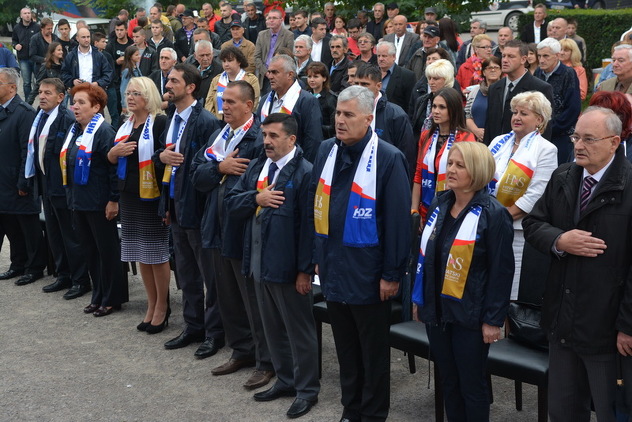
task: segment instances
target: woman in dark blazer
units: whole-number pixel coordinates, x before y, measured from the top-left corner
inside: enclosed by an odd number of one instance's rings
[[[128,302],[127,281],[123,278],[116,218],[118,214],[119,190],[115,167],[107,160],[107,155],[114,143],[115,131],[104,119],[102,112],[107,102],[107,95],[103,89],[88,83],[83,83],[74,87],[71,91],[74,103],[72,107],[77,122],[68,131],[60,156],[63,183],[66,187],[69,209],[73,210],[73,220],[81,246],[85,252],[93,285],[93,291],[91,303],[83,309],[85,313],[93,313],[95,317],[105,316],[120,308],[122,303]]]

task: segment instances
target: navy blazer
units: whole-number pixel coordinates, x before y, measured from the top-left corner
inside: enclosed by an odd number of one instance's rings
[[[100,87],[106,90],[112,81],[113,75],[113,69],[103,54],[94,47],[91,47],[92,51],[93,69],[92,82],[96,82]],[[70,51],[63,62],[61,72],[62,80],[67,88],[71,88],[74,86],[73,81],[79,78],[78,48]]]
[[[401,107],[402,109],[407,110],[409,105],[411,95],[416,82],[415,74],[411,71],[395,64],[387,86],[385,91],[389,101]]]

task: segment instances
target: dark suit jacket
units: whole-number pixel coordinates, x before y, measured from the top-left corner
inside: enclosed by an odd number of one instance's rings
[[[419,37],[415,34],[407,31],[404,36],[403,43],[399,59],[397,64],[402,67],[406,62],[410,52],[411,47],[415,42],[419,40]],[[395,44],[395,33],[384,36],[384,40]]]
[[[547,99],[553,104],[553,90],[550,84],[536,78],[527,71],[520,81],[508,95],[503,108],[503,100],[506,81],[506,77],[495,83],[489,88],[488,95],[488,106],[484,137],[483,141],[487,146],[495,136],[511,132],[511,118],[510,103],[512,98],[519,93],[530,91],[538,91],[544,94]],[[550,141],[551,138],[551,124],[549,124],[542,136]]]
[[[254,58],[255,62],[255,68],[256,76],[258,77],[260,86],[263,86],[264,77],[267,70],[266,61],[267,56],[270,50],[271,32],[270,30],[266,30],[259,33],[256,41]],[[294,37],[292,32],[282,27],[279,32],[274,49],[276,52],[279,48],[284,47],[293,51]]]
[[[331,37],[327,36],[322,40],[322,46],[321,57],[319,61],[325,64],[328,68],[330,67],[333,60],[332,56],[331,55],[331,51],[329,46],[329,42]]]
[[[390,78],[385,92],[389,102],[399,105],[402,109],[407,110],[409,106],[410,97],[416,82],[415,74],[411,71],[402,67],[396,65]]]
[[[520,40],[526,43],[535,43],[534,32],[534,26],[533,28],[534,21],[531,21],[525,25],[522,29],[520,36]],[[540,32],[540,40],[544,40],[547,36],[547,30],[548,22],[544,21],[541,27]]]

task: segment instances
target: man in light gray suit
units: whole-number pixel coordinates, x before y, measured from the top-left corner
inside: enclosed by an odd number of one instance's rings
[[[419,40],[418,36],[411,32],[407,31],[407,17],[402,15],[398,15],[393,18],[394,30],[395,32],[384,37],[384,41],[390,42],[394,44],[397,50],[396,57],[396,62],[399,66],[403,66],[405,64],[411,48],[414,43]]]
[[[293,33],[283,27],[283,19],[280,11],[276,10],[271,10],[266,18],[266,24],[268,29],[259,33],[256,44],[254,57],[255,59],[256,75],[258,77],[262,95],[270,91],[270,84],[266,76],[267,68],[273,55],[278,49],[283,47],[287,48],[291,51],[293,50],[294,38]]]

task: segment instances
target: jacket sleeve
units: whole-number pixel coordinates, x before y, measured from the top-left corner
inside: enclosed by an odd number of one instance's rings
[[[300,136],[298,140],[300,145],[304,152],[304,156],[310,163],[314,161],[319,146],[323,139],[322,126],[322,116],[319,103],[317,99],[311,95],[300,98],[301,104],[299,111],[296,106],[293,112],[294,115],[298,111],[299,131]]]
[[[404,155],[408,164],[408,174],[413,175],[416,169],[417,162],[416,145],[411,124],[410,123],[408,117],[405,112],[395,114],[388,124],[392,125],[393,129],[391,133],[395,136],[394,140],[394,144]]]
[[[106,90],[112,81],[113,69],[108,61],[103,54],[100,54],[99,64],[100,68],[99,77],[95,82],[102,88]]]
[[[110,163],[107,159],[107,154],[114,145],[114,140],[116,133],[112,127],[108,125],[107,130],[98,130],[102,132],[100,135],[101,137],[101,153],[103,154],[105,163],[108,167],[109,180],[110,184],[109,201],[118,203],[120,195],[118,186],[119,182],[117,174],[117,166]]]
[[[410,215],[411,193],[408,174],[406,170],[407,163],[403,154],[399,153],[394,156],[392,165],[384,175],[383,197],[376,199],[381,202],[383,228],[381,242],[383,254],[383,268],[381,278],[387,281],[400,282],[405,273],[407,260],[409,256],[411,240]]]
[[[226,211],[232,220],[245,224],[248,219],[254,214],[258,206],[256,202],[256,196],[259,192],[255,189],[250,187],[250,181],[254,179],[253,171],[258,159],[251,161],[246,171],[239,179],[233,188],[225,196]]]
[[[74,52],[70,52],[63,61],[61,71],[61,77],[64,83],[67,88],[73,88],[73,67],[72,63],[73,57],[76,57]]]
[[[255,70],[255,76],[263,76],[265,73],[265,69],[266,69],[264,60],[263,55],[263,41],[261,37],[258,37],[255,46],[254,56]]]
[[[29,59],[37,64],[42,64],[44,60],[44,56],[40,55],[43,53],[39,51],[40,44],[38,41],[40,37],[38,36],[34,36],[30,38],[29,47]]]
[[[540,149],[539,155],[535,170],[528,187],[524,194],[514,204],[523,211],[529,214],[536,202],[542,195],[553,172],[557,167],[557,148],[551,143],[542,138],[540,140],[543,144]]]
[[[522,224],[524,230],[525,240],[531,244],[536,249],[545,254],[551,254],[554,243],[559,236],[565,231],[556,227],[551,224],[551,208],[554,204],[553,198],[556,194],[554,184],[555,183],[549,182],[544,192],[531,211],[523,220]],[[550,179],[553,179],[558,172],[554,172]]]
[[[25,170],[29,136],[31,127],[36,115],[34,111],[31,107],[26,108],[21,105],[20,104],[14,113],[19,115],[16,118],[16,123],[18,135],[18,140],[20,147],[20,156],[21,158],[20,169],[18,177],[18,184],[17,189],[28,193],[32,191],[34,178],[26,179],[25,176]]]
[[[298,197],[297,198],[299,210],[300,226],[298,243],[297,264],[298,271],[312,275],[314,274],[315,265],[313,263],[314,237],[315,229],[314,231],[313,220],[309,217],[313,211],[313,204],[309,200],[309,190],[311,179],[311,174],[312,164],[304,163],[309,167],[310,171],[306,171],[302,178]]]
[[[623,297],[619,306],[619,310],[615,326],[617,331],[620,331],[628,335],[632,335],[632,271],[625,280]]]
[[[554,132],[557,134],[569,134],[570,129],[572,129],[576,123],[581,110],[581,103],[579,83],[575,70],[566,73],[563,94],[564,97],[562,106],[558,109],[556,114],[553,119]]]
[[[198,191],[207,193],[216,188],[221,182],[224,175],[219,170],[219,162],[212,160],[208,161],[205,156],[205,152],[213,143],[218,132],[214,132],[209,139],[206,145],[196,153],[193,159],[190,173],[193,185]]]
[[[502,326],[506,317],[511,293],[515,264],[512,245],[514,233],[512,218],[507,210],[501,206],[497,206],[494,213],[488,213],[486,243],[488,275],[484,295],[482,322],[494,326]]]

